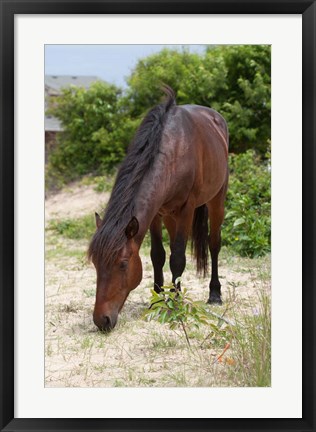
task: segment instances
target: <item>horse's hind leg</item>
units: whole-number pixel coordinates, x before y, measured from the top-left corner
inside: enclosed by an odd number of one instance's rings
[[[160,215],[156,215],[152,222],[150,226],[151,244],[151,259],[153,264],[154,272],[154,289],[157,293],[161,292],[161,288],[164,283],[163,272],[163,268],[165,261],[166,254],[163,246],[162,237],[162,223]]]
[[[212,269],[211,280],[209,286],[210,292],[209,296],[208,303],[213,303],[222,304],[221,293],[221,285],[219,281],[218,274],[218,256],[220,251],[221,245],[221,226],[223,222],[224,216],[224,204],[226,193],[226,184],[217,195],[217,196],[207,203],[208,210],[209,214],[210,226],[209,247],[211,255],[212,263]]]

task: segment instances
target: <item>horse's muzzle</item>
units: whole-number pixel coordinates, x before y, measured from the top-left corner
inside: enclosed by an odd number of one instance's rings
[[[112,317],[104,315],[103,315],[96,317],[95,315],[93,319],[95,324],[99,329],[99,330],[109,332],[107,331],[111,331],[115,326],[117,321],[117,317]]]

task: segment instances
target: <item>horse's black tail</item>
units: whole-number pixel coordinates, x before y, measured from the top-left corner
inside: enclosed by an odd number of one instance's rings
[[[176,96],[174,91],[171,87],[166,84],[162,83],[161,88],[164,93],[167,97],[168,98],[164,101],[166,111],[168,111],[171,106],[176,104]]]
[[[208,210],[206,204],[205,204],[195,209],[194,217],[192,227],[192,250],[193,254],[196,259],[197,272],[205,277],[208,272],[208,246],[209,248],[208,239]]]

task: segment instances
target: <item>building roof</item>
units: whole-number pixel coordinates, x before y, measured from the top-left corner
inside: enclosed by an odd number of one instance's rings
[[[45,116],[45,131],[50,132],[59,132],[63,130],[61,123],[57,118],[50,116]]]
[[[72,85],[76,85],[74,86],[89,88],[93,82],[100,81],[100,79],[96,76],[78,76],[72,75],[74,76],[62,75],[45,75],[45,88],[52,89],[58,92],[63,88]]]
[[[87,76],[49,75],[45,75],[45,94],[49,96],[56,96],[61,93],[61,89],[69,86],[74,85],[79,87],[83,87],[87,89],[91,86],[91,84],[97,81],[102,81],[96,76]],[[51,116],[45,115],[45,131],[58,132],[63,130],[61,123],[58,119]]]

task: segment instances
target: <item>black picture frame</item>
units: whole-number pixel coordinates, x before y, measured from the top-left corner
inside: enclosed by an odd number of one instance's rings
[[[315,84],[316,68],[316,1],[294,0],[215,0],[146,0],[120,0],[114,1],[98,0],[72,1],[46,0],[28,1],[0,0],[1,64],[1,118],[0,131],[1,135],[0,158],[0,271],[0,320],[1,324],[0,359],[0,421],[1,431],[95,431],[99,430],[112,431],[135,431],[139,430],[172,431],[178,430],[189,431],[202,431],[269,430],[273,431],[286,430],[315,431],[316,404],[315,399],[315,351],[316,347],[315,332],[315,273],[313,265],[315,261],[315,234],[314,229],[315,199],[315,131],[316,115],[315,104],[316,88]],[[252,419],[248,418],[238,419],[74,419],[44,419],[40,418],[26,419],[14,417],[14,240],[14,20],[15,14],[110,14],[228,14],[302,14],[303,28],[303,154],[303,347],[303,401],[303,419]],[[159,401],[153,401],[154,408],[159,410]]]

